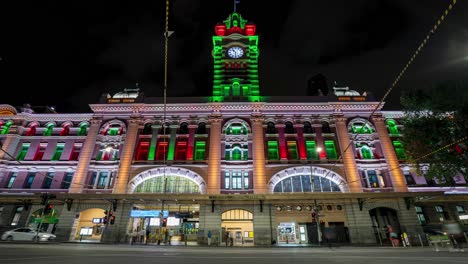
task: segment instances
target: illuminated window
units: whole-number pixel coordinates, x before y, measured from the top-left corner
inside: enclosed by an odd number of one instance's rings
[[[185,160],[186,158],[187,147],[187,143],[186,139],[179,139],[176,144],[175,155],[175,160]]]
[[[296,141],[287,141],[287,145],[288,157],[289,160],[296,160],[298,159],[297,146]]]
[[[335,183],[325,178],[317,176],[305,175],[295,175],[293,176],[287,177],[278,182],[273,188],[273,192],[277,193],[302,192],[340,192],[339,186]]]
[[[26,136],[34,136],[36,133],[36,129],[37,125],[31,125],[25,135]]]
[[[163,138],[162,141],[158,142],[157,146],[156,159],[157,160],[162,160],[167,159],[168,146],[168,142],[164,140],[167,140]]]
[[[36,174],[36,172],[29,172],[24,183],[23,188],[30,189],[34,181]]]
[[[319,158],[318,153],[316,147],[316,142],[314,141],[307,141],[305,142],[306,146],[307,158],[310,160],[318,160]]]
[[[205,155],[206,149],[205,151],[206,146],[206,142],[204,141],[196,141],[194,151],[194,160],[205,160]]]
[[[54,153],[51,159],[52,160],[56,160],[54,161],[60,160],[60,158],[62,154],[64,149],[65,143],[57,143],[57,145]]]
[[[30,145],[30,143],[23,143],[20,151],[18,154],[16,159],[20,161],[24,160],[29,149]]]
[[[225,189],[230,189],[230,174],[229,172],[225,172]]]
[[[10,224],[10,225],[15,226],[19,224],[19,221],[21,217],[22,213],[24,209],[24,207],[23,206],[20,206],[16,207],[15,213],[13,218]]]
[[[108,178],[109,174],[107,171],[103,171],[99,173],[99,175],[96,188],[98,189],[102,189],[106,188],[108,182]]]
[[[335,145],[333,140],[325,140],[324,143],[326,154],[327,158],[330,159],[336,159],[337,157]]]
[[[61,189],[69,189],[70,186],[73,178],[73,174],[75,173],[72,172],[66,172],[61,184]]]
[[[79,136],[86,136],[87,134],[88,126],[90,126],[86,123],[82,123],[81,125],[80,123],[80,127],[79,130],[77,134]]]
[[[387,125],[389,133],[392,135],[399,135],[399,133],[397,125],[395,121],[390,119],[390,120],[387,121]]]
[[[34,157],[33,160],[36,161],[42,160],[44,154],[47,146],[47,143],[40,143],[40,144],[37,149]]]
[[[12,188],[16,179],[18,172],[12,172],[10,175],[10,176],[6,185],[5,188]]]
[[[51,123],[47,125],[45,130],[44,131],[43,135],[46,136],[51,136],[53,133],[54,124],[52,123]]]
[[[74,143],[73,146],[72,152],[71,152],[69,160],[73,161],[77,161],[82,147],[82,143]]]
[[[447,219],[448,219],[446,215],[446,211],[445,213],[443,206],[437,205],[436,204],[435,209],[436,212],[440,222],[442,222]]]
[[[407,158],[404,148],[401,142],[399,141],[393,141],[393,145],[398,159],[401,160],[406,160]]]
[[[59,135],[62,136],[68,136],[70,131],[70,125],[68,124],[64,126],[63,127]]]
[[[415,210],[417,215],[417,217],[421,225],[426,225],[427,223],[425,216],[423,212],[423,208],[419,206],[415,206]]]
[[[149,142],[145,141],[141,142],[140,141],[137,151],[136,160],[147,160],[149,147]]]
[[[352,125],[351,129],[352,131],[350,132],[357,134],[369,134],[373,133],[373,131],[370,125],[366,122],[367,123],[359,122],[354,122]]]
[[[51,185],[52,185],[53,179],[55,175],[55,173],[53,172],[49,172],[46,174],[46,178],[45,176],[42,186],[43,189],[50,189]]]
[[[13,123],[12,121],[8,121],[7,123],[6,121],[6,125],[5,123],[1,131],[0,130],[0,134],[8,134],[10,128]]]
[[[229,172],[225,172],[224,183],[224,189],[229,190],[243,190],[241,189],[248,190],[249,188],[249,173],[247,172],[235,171],[231,171]]]
[[[411,173],[409,172],[404,172],[404,174],[406,181],[407,185],[415,185],[415,182],[413,177]]]
[[[244,189],[247,189],[245,190],[249,189],[249,174],[248,172],[244,172],[244,179],[243,177],[244,185]]]
[[[363,159],[373,159],[373,156],[372,151],[368,146],[364,145],[362,146],[361,146],[360,150],[362,158]]]
[[[267,142],[268,152],[268,159],[271,160],[279,160],[278,146],[278,142],[276,141],[269,141]]]
[[[179,176],[169,175],[165,175],[151,178],[146,180],[138,185],[135,189],[135,193],[200,193],[200,189],[197,183],[187,178]]]
[[[384,179],[382,175],[378,175],[376,171],[374,170],[366,170],[368,171],[363,171],[361,172],[362,180],[362,184],[364,188],[381,188],[385,187],[385,183]]]

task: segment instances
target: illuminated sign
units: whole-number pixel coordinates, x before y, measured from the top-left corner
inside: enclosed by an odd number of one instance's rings
[[[161,210],[131,210],[130,213],[130,217],[135,218],[147,218],[145,217],[153,218],[160,217],[160,214]],[[169,213],[168,209],[163,211],[163,216],[164,218],[168,217]]]

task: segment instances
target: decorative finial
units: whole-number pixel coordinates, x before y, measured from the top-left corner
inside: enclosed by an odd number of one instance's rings
[[[240,3],[240,0],[234,0],[234,12],[236,12],[236,5]]]

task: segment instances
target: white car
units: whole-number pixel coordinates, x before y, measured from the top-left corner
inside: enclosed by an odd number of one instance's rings
[[[17,241],[21,240],[26,241],[50,241],[55,240],[56,236],[52,234],[48,233],[42,232],[37,233],[37,229],[25,227],[23,228],[19,228],[11,230],[4,232],[2,236],[1,235],[1,240],[13,241],[13,240]]]

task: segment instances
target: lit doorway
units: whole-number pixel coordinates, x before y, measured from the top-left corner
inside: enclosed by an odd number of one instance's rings
[[[226,211],[222,214],[221,221],[222,219],[222,243],[230,242],[226,240],[226,234],[230,234],[232,240],[233,246],[239,246],[254,245],[253,219],[253,214],[247,210],[237,209]]]

